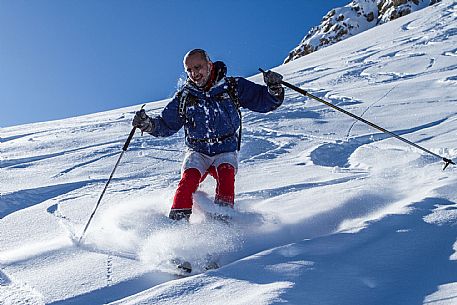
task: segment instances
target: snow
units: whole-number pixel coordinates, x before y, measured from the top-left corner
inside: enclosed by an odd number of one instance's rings
[[[81,246],[76,243],[118,158],[131,127],[131,118],[141,105],[69,119],[10,127],[0,129],[0,304],[278,304],[457,304],[457,184],[456,167],[451,166],[443,172],[440,160],[315,101],[286,89],[286,101],[277,111],[266,114],[243,112],[243,139],[236,185],[236,201],[230,225],[205,219],[205,211],[213,209],[214,182],[209,176],[196,194],[195,211],[189,224],[174,224],[166,217],[179,179],[184,149],[183,132],[168,138],[157,138],[137,133],[123,157]],[[456,34],[457,3],[448,0],[372,29],[277,68],[287,81],[447,158],[457,159]],[[176,257],[191,260],[195,267],[188,277],[177,275],[169,260]],[[159,113],[167,101],[148,103],[146,109],[149,114]],[[222,265],[221,269],[204,272],[204,264],[215,259]],[[261,74],[250,78],[261,83]]]

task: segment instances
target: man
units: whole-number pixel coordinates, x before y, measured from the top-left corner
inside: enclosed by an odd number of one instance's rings
[[[166,137],[176,133],[183,127],[185,131],[185,142],[188,150],[183,161],[181,179],[175,194],[169,217],[174,220],[189,219],[192,212],[193,194],[209,172],[217,181],[215,204],[234,208],[234,195],[235,175],[238,167],[237,152],[241,135],[241,116],[240,107],[263,113],[271,111],[279,107],[284,99],[284,89],[281,85],[282,76],[276,72],[268,71],[264,74],[264,80],[267,86],[259,85],[240,77],[232,78],[226,77],[226,65],[219,61],[212,63],[206,51],[199,49],[193,49],[186,54],[183,61],[184,67],[188,77],[186,84],[177,92],[172,100],[164,109],[160,115],[153,118],[147,116],[144,110],[138,111],[133,120],[132,125],[156,137]]]

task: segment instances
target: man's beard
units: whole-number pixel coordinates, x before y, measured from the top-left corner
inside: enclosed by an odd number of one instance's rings
[[[200,88],[204,88],[207,84],[210,79],[211,73],[211,71],[209,71],[207,75],[201,79],[198,83],[194,83]]]

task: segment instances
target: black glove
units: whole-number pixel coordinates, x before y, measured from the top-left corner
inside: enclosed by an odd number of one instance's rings
[[[284,100],[284,89],[281,84],[283,77],[282,75],[276,72],[269,70],[263,73],[264,78],[264,82],[265,82],[268,88],[269,93],[271,94],[280,100]]]
[[[263,74],[264,78],[264,81],[268,87],[279,87],[283,78],[284,77],[280,74],[276,72],[269,70]]]
[[[143,132],[147,132],[153,129],[153,123],[151,119],[146,113],[144,109],[139,110],[141,111],[137,111],[132,122],[132,126],[138,128]]]

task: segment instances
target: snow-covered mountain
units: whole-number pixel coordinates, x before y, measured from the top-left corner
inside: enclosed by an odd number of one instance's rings
[[[385,23],[437,3],[441,0],[353,0],[348,5],[339,8],[333,9],[324,16],[320,25],[312,28],[303,39],[298,46],[290,52],[284,63],[286,63],[343,40],[372,28],[377,25]]]
[[[195,211],[189,224],[174,225],[166,217],[179,176],[183,152],[183,133],[167,138],[136,135],[120,164],[82,244],[77,246],[74,241],[81,233],[119,156],[123,144],[131,128],[131,118],[140,105],[81,117],[5,128],[0,129],[0,304],[229,304],[429,304],[457,304],[457,166],[443,170],[440,160],[288,89],[285,103],[275,112],[264,114],[244,112],[244,135],[237,178],[235,208],[231,225],[206,220],[203,211],[210,208],[215,182],[208,178],[197,193]],[[284,75],[285,80],[454,161],[457,157],[457,4],[451,0],[444,1],[377,27],[274,69]],[[191,260],[196,268],[189,277],[179,278],[168,263],[174,256]],[[204,262],[210,257],[222,265],[221,269],[203,272]],[[158,101],[145,106],[150,114],[159,112],[168,101]],[[256,75],[250,78],[259,83],[263,77]]]

